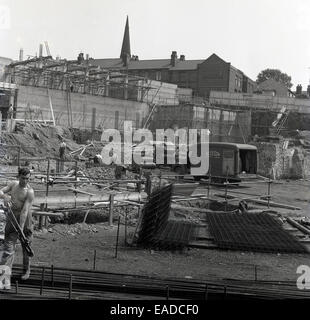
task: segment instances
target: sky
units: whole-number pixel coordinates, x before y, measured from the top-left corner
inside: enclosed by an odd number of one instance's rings
[[[267,68],[279,69],[292,77],[293,89],[300,83],[305,91],[310,79],[310,0],[304,0],[157,0],[55,0],[51,1],[39,0],[0,0],[0,56],[14,59],[18,59],[20,47],[24,49],[24,58],[38,54],[40,44],[47,40],[52,57],[58,56],[68,59],[75,59],[80,51],[94,58],[118,58],[120,53],[127,14],[129,18],[131,53],[139,56],[139,60],[148,59],[170,59],[171,51],[177,51],[178,56],[183,53],[186,59],[207,59],[213,52],[255,80],[259,72]]]

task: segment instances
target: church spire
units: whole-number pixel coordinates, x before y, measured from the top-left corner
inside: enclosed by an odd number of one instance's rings
[[[122,46],[120,57],[123,61],[125,65],[128,61],[127,59],[131,57],[130,42],[129,30],[129,26],[128,15],[127,17],[126,24],[124,34]]]

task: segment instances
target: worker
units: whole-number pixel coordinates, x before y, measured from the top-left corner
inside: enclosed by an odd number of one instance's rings
[[[101,154],[96,154],[94,157],[94,164],[99,165],[97,166],[102,166],[103,162]]]
[[[10,108],[9,106],[7,117],[8,119],[12,119],[13,117],[13,108],[12,104],[10,104]]]
[[[30,174],[31,174],[29,168],[19,168],[18,173],[18,181],[14,181],[10,183],[5,187],[0,190],[0,199],[4,199],[4,206],[10,206],[14,215],[19,223],[20,227],[29,243],[31,243],[33,232],[33,228],[31,208],[34,200],[34,191],[29,184]],[[12,270],[14,260],[16,243],[17,242],[18,234],[9,220],[5,227],[5,236],[0,245],[0,265],[7,265]],[[23,271],[22,280],[27,280],[30,275],[30,259],[23,247]]]
[[[66,144],[63,139],[62,141],[59,148],[59,153],[60,159],[64,160],[65,156],[66,146]]]
[[[64,170],[64,164],[66,149],[66,144],[62,138],[62,142],[60,143],[59,150],[59,156],[60,158],[58,170],[59,172],[63,172]]]
[[[109,153],[109,155],[111,158],[111,165],[116,165],[118,161],[118,156],[116,152],[115,152],[113,148],[112,148]]]

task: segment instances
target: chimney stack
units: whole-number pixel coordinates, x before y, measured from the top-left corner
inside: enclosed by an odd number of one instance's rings
[[[298,86],[297,84],[296,90],[296,94],[299,95],[302,93],[302,87],[300,83]]]
[[[43,55],[43,44],[40,44],[39,47],[39,57],[42,57]]]
[[[139,57],[136,55],[132,55],[131,60],[134,61],[139,61]]]
[[[180,61],[185,61],[185,55],[180,55]]]
[[[23,50],[21,47],[19,54],[19,61],[23,61]]]
[[[171,58],[171,60],[170,64],[174,67],[175,67],[177,58],[177,52],[176,51],[172,51]]]
[[[84,61],[84,55],[81,51],[81,54],[80,52],[77,59],[78,63],[78,64],[82,64]]]
[[[307,88],[307,94],[310,98],[310,85],[308,85]]]

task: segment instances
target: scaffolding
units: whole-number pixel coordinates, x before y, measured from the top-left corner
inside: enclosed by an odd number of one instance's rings
[[[12,63],[6,67],[5,76],[5,82],[19,85],[41,87],[50,89],[63,90],[69,93],[71,92],[111,97],[129,100],[138,100],[139,96],[143,97],[150,88],[144,82],[145,78],[134,76],[118,71],[104,69],[99,66],[94,66],[87,60],[80,61],[78,60],[54,59],[50,56],[43,56]]]
[[[309,121],[310,115],[310,100],[304,99],[299,99],[288,97],[282,97],[254,94],[243,94],[224,92],[212,92],[209,100],[213,107],[228,108],[234,111],[245,111],[249,112],[251,119],[251,136],[257,135],[261,136],[266,135],[274,135],[276,136],[289,134],[293,130],[309,130],[308,126],[304,123]],[[280,119],[279,123],[275,126],[274,123],[276,119]],[[300,117],[304,119],[304,121],[300,121]]]
[[[167,106],[165,105],[157,106],[156,110],[153,115],[151,123],[149,127],[153,131],[159,128],[163,129],[174,128],[201,129],[210,129],[210,141],[215,142],[226,141],[224,142],[247,143],[251,134],[251,118],[249,110],[232,110],[228,107],[211,105],[208,101],[204,100],[199,103],[184,102],[174,106]]]

